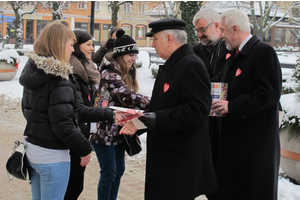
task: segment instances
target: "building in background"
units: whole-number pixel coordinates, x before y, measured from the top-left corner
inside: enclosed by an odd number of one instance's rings
[[[126,3],[120,6],[120,9],[118,15],[118,26],[124,29],[127,35],[130,35],[137,43],[141,47],[151,46],[151,38],[145,37],[145,33],[149,32],[148,25],[151,21],[166,17],[166,11],[168,16],[172,16],[172,9],[165,11],[168,4],[161,5],[165,2],[136,1],[132,1],[132,3]],[[70,1],[65,4],[63,11],[62,21],[66,21],[72,30],[78,30],[78,29],[90,32],[91,1],[80,1],[74,2]],[[285,20],[268,31],[262,39],[274,46],[282,46],[284,45],[298,47],[297,41],[300,36],[300,28],[299,23]],[[52,11],[50,7],[50,1],[47,9],[40,5],[33,14],[23,15],[23,34],[24,44],[33,44],[39,33],[47,23],[52,22]],[[95,1],[94,22],[94,39],[95,45],[99,45],[107,41],[109,37],[109,33],[111,26],[111,17],[112,11],[107,1]],[[15,44],[15,27],[14,23],[15,17],[12,9],[8,2],[0,1],[0,38],[6,35],[9,35],[8,43]],[[209,2],[204,6],[212,6],[221,12],[224,7],[225,6],[217,7],[217,2]],[[32,9],[35,3],[34,1],[28,1],[23,9],[24,11]],[[294,16],[300,17],[299,7],[292,10]]]
[[[159,15],[155,16],[147,14],[147,11],[151,10],[154,5],[150,2],[133,2],[133,4],[128,3],[121,5],[118,17],[118,27],[122,27],[128,35],[132,36],[140,47],[151,46],[151,39],[144,36],[147,31],[148,25],[151,21],[159,19]],[[72,30],[82,30],[90,32],[91,1],[77,1],[76,3],[72,2],[67,2],[63,10],[63,16],[62,21],[66,21]],[[23,32],[24,44],[33,44],[40,32],[46,24],[52,21],[52,12],[51,8],[44,8],[43,6],[39,6],[34,14],[23,15]],[[101,44],[107,41],[109,37],[109,33],[111,26],[111,9],[107,2],[103,1],[95,1],[94,24],[94,37],[95,45]],[[13,19],[9,20],[2,20],[1,16],[14,17],[14,13],[10,6],[5,2],[0,2],[1,7],[0,16],[0,33],[1,37],[9,34],[9,43],[15,43],[15,32]],[[28,1],[23,10],[28,10],[34,7],[34,2]]]

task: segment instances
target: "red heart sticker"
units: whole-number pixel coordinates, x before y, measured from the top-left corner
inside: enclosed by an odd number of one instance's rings
[[[231,56],[230,52],[229,54],[228,52],[226,55],[226,60]]]
[[[240,68],[238,68],[236,72],[235,77],[239,76],[242,72]]]
[[[165,83],[164,85],[163,92],[164,90],[164,94],[169,88],[170,87],[169,84]]]

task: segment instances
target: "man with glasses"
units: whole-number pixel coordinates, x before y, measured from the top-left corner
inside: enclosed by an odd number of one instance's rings
[[[227,50],[225,45],[221,38],[220,25],[219,20],[219,14],[214,10],[209,8],[207,9],[202,9],[196,13],[193,19],[193,23],[195,28],[195,33],[198,38],[200,43],[192,48],[197,56],[201,58],[204,62],[208,70],[210,77],[211,78],[215,77],[220,72],[226,61],[226,56],[229,51]]]
[[[219,14],[214,10],[209,8],[207,9],[202,9],[196,13],[193,19],[193,23],[195,28],[195,33],[198,38],[200,43],[193,48],[196,55],[202,59],[209,73],[211,79],[219,74],[226,61],[226,55],[230,52],[226,48],[224,41],[222,41],[221,36]],[[209,117],[209,131],[212,151],[214,168],[216,165],[218,153],[219,137],[219,120],[215,117]],[[215,199],[215,193],[208,195],[206,195],[209,200]]]

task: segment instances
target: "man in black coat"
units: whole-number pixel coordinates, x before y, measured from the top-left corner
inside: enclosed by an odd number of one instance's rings
[[[202,9],[198,11],[195,15],[193,19],[193,24],[195,28],[195,33],[198,38],[200,43],[192,48],[197,56],[199,56],[203,61],[209,73],[211,79],[219,74],[224,65],[226,61],[226,55],[231,52],[226,48],[225,42],[221,39],[220,22],[219,24],[220,18],[218,12],[210,8]]]
[[[217,168],[218,192],[218,200],[254,200],[277,200],[278,175],[280,156],[280,150],[278,120],[279,101],[281,93],[282,78],[281,77],[281,70],[276,53],[271,46],[263,42],[258,37],[250,35],[250,23],[247,15],[244,11],[237,9],[224,12],[221,16],[220,28],[228,49],[236,49],[235,53],[229,57],[220,77],[220,81],[228,83],[228,92],[227,101],[218,100],[212,103],[212,108],[221,115],[226,114],[226,116],[221,118],[221,123],[219,153]]]
[[[226,55],[231,55],[230,51],[226,48],[225,41],[221,40],[220,22],[220,18],[218,12],[210,8],[199,10],[195,15],[193,19],[193,24],[195,28],[195,33],[198,38],[200,43],[192,48],[197,56],[199,56],[203,61],[209,73],[211,81],[214,81],[214,77],[218,75],[225,64],[227,59]],[[212,150],[213,160],[214,166],[216,167],[218,153],[219,137],[219,129],[220,119],[212,115],[209,119],[209,132]],[[215,199],[215,193],[207,195],[207,199],[211,200]]]
[[[148,127],[147,141],[146,179],[145,184],[145,200],[192,200],[202,194],[207,194],[212,192],[216,189],[215,172],[213,167],[210,143],[208,129],[208,118],[211,104],[210,83],[209,76],[204,64],[200,58],[195,55],[191,48],[187,43],[187,36],[184,30],[185,22],[181,20],[171,18],[155,21],[149,24],[150,32],[145,35],[149,37],[153,37],[152,47],[154,47],[158,55],[166,61],[164,65],[160,65],[158,74],[155,83],[151,99],[149,112],[145,113],[145,116],[139,119]],[[127,126],[125,125],[120,133],[126,133]]]

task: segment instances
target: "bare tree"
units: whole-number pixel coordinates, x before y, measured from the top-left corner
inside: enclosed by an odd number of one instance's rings
[[[207,2],[204,7],[210,7],[222,13],[224,11],[228,9],[232,9],[236,8],[244,10],[249,16],[252,28],[253,34],[257,35],[259,38],[263,39],[270,29],[276,25],[284,20],[289,18],[289,13],[294,6],[297,5],[297,1],[282,1],[284,2],[278,1],[229,1],[225,2]]]
[[[273,1],[264,1],[266,2],[258,1],[259,2],[250,1],[250,5],[249,3],[251,14],[251,22],[253,26],[253,33],[257,35],[258,37],[262,39],[265,33],[266,33],[273,27],[288,17],[291,10],[296,4],[296,2],[288,3],[291,5],[281,5],[277,2]],[[259,8],[257,14],[257,9],[255,9],[255,4],[258,4]],[[281,13],[282,14],[278,15],[280,11]],[[284,7],[287,10],[283,10]]]
[[[15,14],[16,19],[15,22],[16,38],[15,49],[23,49],[23,16],[25,15],[34,13],[39,3],[38,2],[34,2],[33,8],[28,11],[23,11],[23,9],[24,5],[29,1],[8,1],[7,3],[11,6]]]
[[[68,4],[72,3],[76,3],[77,4],[76,2],[68,1],[41,1],[40,3],[42,4],[43,8],[47,9],[47,8],[52,10],[52,20],[62,20],[63,16],[63,10],[67,8],[68,8]]]
[[[162,19],[163,18],[178,18],[178,17],[180,14],[180,10],[179,8],[180,2],[176,1],[155,1],[157,2],[153,2],[153,8],[148,11],[149,14],[158,16]]]
[[[118,13],[120,9],[120,6],[126,3],[134,4],[131,2],[133,1],[110,1],[108,2],[107,2],[110,7],[112,11],[111,22],[112,20],[112,28],[118,26]]]

